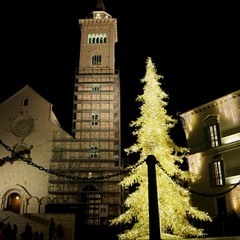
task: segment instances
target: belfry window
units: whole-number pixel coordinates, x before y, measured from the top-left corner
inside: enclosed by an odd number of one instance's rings
[[[105,43],[107,42],[107,38],[106,34],[88,34],[88,42],[89,44],[93,44],[97,43],[97,44],[101,43]]]

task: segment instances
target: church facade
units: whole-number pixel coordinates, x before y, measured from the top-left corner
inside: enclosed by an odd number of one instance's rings
[[[40,169],[49,169],[49,163],[51,158],[52,140],[53,132],[57,130],[64,132],[61,127],[52,109],[52,104],[47,101],[28,85],[0,104],[0,134],[2,143],[0,155],[1,163],[1,170],[0,179],[1,183],[0,192],[1,199],[0,202],[1,210],[9,210],[19,214],[24,213],[45,213],[45,206],[48,201],[48,182],[49,174],[45,171]],[[21,152],[21,157],[15,154]]]
[[[75,79],[72,126],[72,135],[63,130],[52,109],[52,105],[28,85],[0,104],[0,125],[1,147],[0,157],[1,163],[0,210],[9,210],[19,214],[61,214],[72,213],[76,215],[76,219],[80,224],[94,226],[108,225],[109,220],[123,213],[124,192],[118,184],[123,177],[120,173],[123,169],[123,164],[121,158],[120,111],[120,81],[118,71],[115,67],[115,45],[118,41],[117,20],[107,12],[103,2],[99,0],[95,9],[88,18],[79,20],[79,26],[81,34],[79,64]]]

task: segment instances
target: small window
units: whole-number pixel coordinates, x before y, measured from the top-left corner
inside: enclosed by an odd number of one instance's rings
[[[25,106],[23,107],[28,106],[29,101],[28,98],[24,98],[22,102],[22,106]]]
[[[99,155],[95,152],[91,152],[90,155],[91,158],[97,158],[98,156]]]
[[[92,121],[92,125],[98,125],[99,121],[96,120],[99,120],[99,114],[97,113],[92,113],[92,117],[91,115]]]
[[[100,84],[92,84],[92,91],[94,92],[98,92],[100,89]]]
[[[97,55],[92,56],[92,65],[101,65],[101,55],[99,54],[95,54]]]
[[[213,115],[211,115],[204,119],[204,123],[206,131],[206,141],[208,145],[209,148],[213,148],[217,147],[221,145],[220,128],[218,117],[219,116]]]
[[[91,158],[97,158],[98,156],[98,148],[95,146],[91,146],[90,155]]]
[[[98,119],[98,113],[92,113],[92,119]]]
[[[217,125],[213,125],[208,127],[208,132],[210,144],[211,148],[217,147],[219,146],[219,142],[218,135]]]
[[[217,187],[225,185],[225,180],[224,173],[223,162],[222,160],[218,160],[216,161],[215,161],[211,163],[210,164],[210,179],[211,177],[213,187]]]

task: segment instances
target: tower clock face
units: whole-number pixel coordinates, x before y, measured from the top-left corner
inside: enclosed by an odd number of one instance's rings
[[[34,119],[27,115],[23,115],[16,117],[12,122],[10,127],[11,131],[15,136],[23,138],[27,136],[33,132],[34,128]]]

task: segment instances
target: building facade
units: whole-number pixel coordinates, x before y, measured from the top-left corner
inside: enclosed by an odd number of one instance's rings
[[[190,183],[190,186],[193,191],[192,198],[193,203],[201,209],[206,211],[213,217],[225,217],[232,213],[237,214],[240,218],[240,89],[234,92],[181,114],[181,118],[184,129],[186,135],[187,145],[190,150],[188,160],[189,170],[199,175],[199,180]]]

